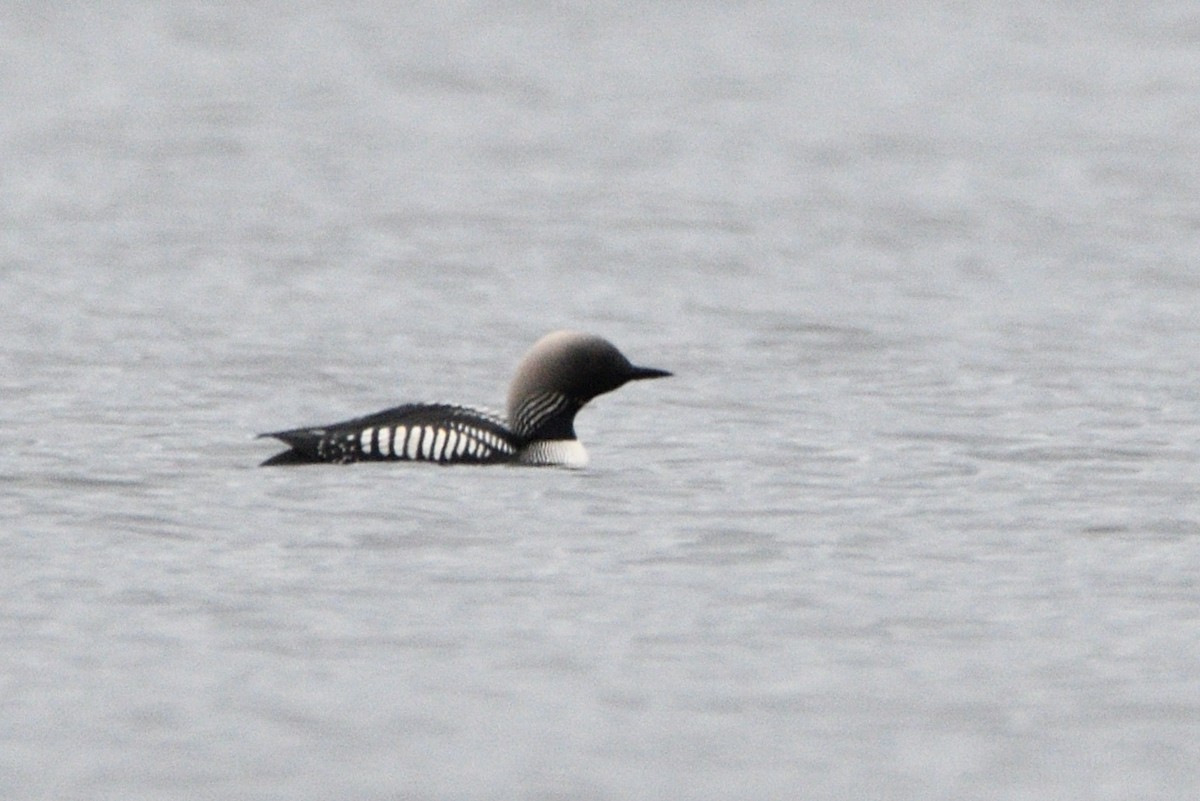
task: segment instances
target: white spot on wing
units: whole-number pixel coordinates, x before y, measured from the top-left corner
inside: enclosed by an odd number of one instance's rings
[[[375,429],[373,428],[367,428],[360,433],[360,441],[361,449],[364,454],[368,454],[372,453],[372,439]]]
[[[406,451],[408,459],[412,460],[417,458],[417,450],[422,428],[418,426],[414,426],[408,434]]]
[[[455,450],[457,445],[460,440],[460,436],[457,431],[450,430],[447,435],[446,449],[443,455],[443,459],[452,458],[455,454]]]
[[[403,457],[404,453],[404,440],[407,430],[407,426],[401,425],[395,428],[395,436],[392,448],[394,457]]]
[[[441,461],[443,457],[443,449],[447,436],[447,431],[443,428],[438,428],[435,443],[433,447],[433,458],[439,461]]]
[[[434,434],[434,429],[430,426],[424,426],[421,444],[422,458],[427,459],[432,458],[432,454]]]

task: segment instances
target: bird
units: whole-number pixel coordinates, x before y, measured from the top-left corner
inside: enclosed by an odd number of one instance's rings
[[[262,462],[261,467],[325,463],[344,464],[365,461],[420,461],[441,464],[507,464],[585,468],[590,460],[574,429],[575,415],[591,400],[631,382],[672,376],[670,371],[633,365],[612,343],[602,337],[571,330],[551,331],[534,344],[519,363],[508,390],[505,417],[478,407],[441,403],[409,403],[337,423],[258,434],[284,442],[289,448]]]

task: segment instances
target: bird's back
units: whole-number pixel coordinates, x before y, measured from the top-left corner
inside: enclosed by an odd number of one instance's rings
[[[325,462],[344,463],[362,461],[400,460],[433,462],[442,464],[465,463],[481,464],[514,461],[520,447],[518,439],[501,418],[486,410],[449,404],[405,404],[370,415],[330,425],[301,428],[259,435],[279,439],[291,448],[263,462],[263,466],[302,464]]]

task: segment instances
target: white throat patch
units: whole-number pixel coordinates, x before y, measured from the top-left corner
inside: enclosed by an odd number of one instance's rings
[[[573,469],[584,469],[589,463],[589,456],[582,444],[576,439],[570,440],[541,440],[531,443],[520,452],[518,459],[520,464],[543,466],[555,466]]]

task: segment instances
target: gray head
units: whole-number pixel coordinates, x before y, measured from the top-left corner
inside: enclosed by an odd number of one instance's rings
[[[669,371],[635,366],[611,343],[600,337],[573,331],[564,330],[550,333],[535,343],[519,364],[508,393],[507,408],[510,423],[519,434],[544,438],[574,438],[573,415],[592,398],[616,389],[630,381],[670,376]]]

